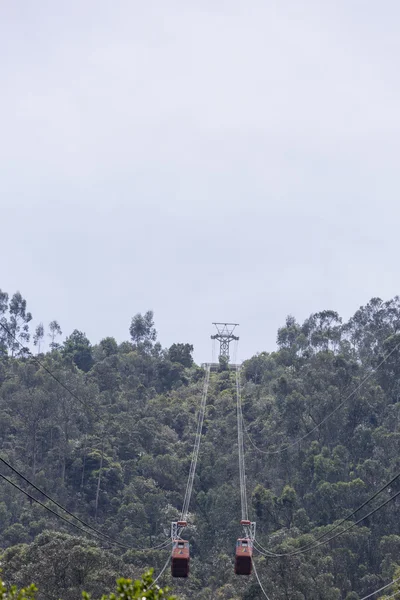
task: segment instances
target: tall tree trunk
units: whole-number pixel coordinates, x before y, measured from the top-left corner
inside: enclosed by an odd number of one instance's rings
[[[97,521],[98,506],[100,489],[101,479],[102,470],[103,466],[104,448],[104,434],[103,432],[101,451],[101,455],[100,466],[98,476],[97,488],[96,492],[95,511],[95,518]]]
[[[86,463],[87,445],[87,434],[85,434],[84,450],[83,455],[82,478],[81,476],[81,485],[80,487],[82,492],[84,486],[85,468]]]
[[[36,462],[37,442],[37,428],[35,424],[33,439],[33,447],[32,468],[32,478],[34,483],[35,483],[36,471]]]

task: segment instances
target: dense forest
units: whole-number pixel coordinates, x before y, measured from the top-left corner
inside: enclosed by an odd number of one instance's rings
[[[31,318],[25,299],[18,292],[11,296],[0,291],[0,545],[2,576],[6,583],[23,587],[33,582],[39,586],[38,599],[78,599],[83,588],[95,598],[114,590],[117,577],[139,577],[149,566],[159,573],[170,550],[154,548],[168,539],[171,520],[179,518],[189,469],[205,370],[192,361],[193,346],[184,340],[164,349],[158,340],[152,311],[135,315],[127,326],[128,341],[119,343],[111,336],[93,345],[83,332],[76,330],[62,342],[62,332],[57,320],[30,331]],[[400,491],[399,477],[345,523],[339,523],[400,472],[400,298],[384,301],[374,298],[345,322],[331,309],[313,314],[301,325],[291,315],[277,332],[277,349],[254,356],[243,363],[241,370],[247,488],[251,516],[257,523],[257,539],[263,550],[254,557],[260,579],[271,600],[359,600],[399,576],[400,550],[399,497],[372,511]],[[241,535],[235,376],[222,361],[218,371],[212,372],[188,526],[185,534],[191,545],[191,574],[187,581],[172,581],[167,571],[161,579],[181,600],[256,600],[264,597],[255,577],[235,577],[233,567],[234,542]],[[35,498],[71,522],[72,518],[19,476],[16,471],[106,537],[84,534],[36,503]],[[360,524],[345,529],[371,512]],[[388,596],[396,590],[396,585],[387,589]]]

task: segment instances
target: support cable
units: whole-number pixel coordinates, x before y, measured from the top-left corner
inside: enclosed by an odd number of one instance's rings
[[[267,600],[270,600],[261,582],[257,572],[254,560],[252,558],[252,564],[256,578],[262,592]]]
[[[160,573],[159,574],[149,587],[150,590],[154,585],[156,585],[157,581],[161,578],[164,573],[170,562],[170,557],[169,555]]]
[[[313,433],[348,402],[389,358],[400,346],[400,341],[382,360],[356,387],[351,393],[328,414],[324,418],[321,422],[314,426],[311,430],[293,442],[283,447],[273,451],[263,450],[256,446],[254,442],[252,441],[245,425],[243,425],[253,446],[258,451],[266,455],[275,455],[288,450],[298,445],[299,444]]]
[[[194,446],[187,484],[186,488],[181,516],[181,521],[186,521],[188,513],[194,481],[200,446],[207,399],[210,376],[211,365],[207,364],[200,406],[198,415]]]
[[[390,600],[396,597],[400,592],[400,590],[399,590],[393,594],[386,599],[386,600]]]
[[[0,457],[0,461],[6,465],[6,466],[47,499],[71,517],[75,519],[83,525],[97,534],[107,539],[111,542],[116,543],[119,545],[121,544],[106,534],[103,533],[76,515],[71,512],[60,504],[45,492],[37,486],[16,469],[7,461],[4,458]],[[7,481],[11,481],[7,479]]]
[[[27,347],[23,345],[13,333],[0,321],[0,325],[6,332],[29,356],[31,358],[45,371],[65,390],[76,400],[85,408],[91,412],[93,416],[97,416],[94,411],[94,407],[88,405],[76,394],[54,374],[47,366],[34,355],[32,353]]]
[[[400,491],[399,491],[376,508],[371,511],[366,515],[357,521],[353,523],[348,527],[342,531],[337,533],[333,536],[322,541],[320,541],[310,546],[304,548],[304,547],[288,553],[275,553],[268,550],[262,547],[260,543],[256,540],[254,540],[255,546],[259,553],[265,556],[274,557],[288,557],[304,553],[312,550],[335,539],[341,535],[342,535],[363,521],[371,516],[389,503],[400,495]]]
[[[111,543],[116,544],[127,549],[135,550],[134,547],[124,545],[98,530],[61,505],[53,498],[37,486],[16,469],[8,462],[0,456],[0,460],[9,468],[37,491],[45,497],[51,502],[67,514],[98,535],[106,539]],[[11,339],[12,338],[29,356],[65,390],[86,409],[94,416],[93,408],[88,405],[55,375],[45,364],[32,354],[30,350],[24,346],[12,332],[0,320],[0,325]],[[149,549],[158,549],[170,544],[169,540]],[[5,476],[1,475],[9,483],[24,493],[28,494],[20,488]],[[69,520],[64,518],[55,511],[51,511],[57,516],[74,526]],[[29,495],[28,496],[33,500],[50,510],[47,506]],[[86,531],[80,528],[82,531]]]
[[[389,587],[400,580],[400,577],[398,577],[398,578],[389,583],[368,595],[360,599],[361,600],[366,600],[370,598],[380,592]],[[400,590],[390,597],[391,598],[393,597],[400,592]]]
[[[237,406],[237,425],[238,443],[239,465],[240,492],[241,498],[241,516],[242,520],[248,520],[248,510],[246,486],[245,464],[244,455],[243,430],[243,418],[241,404],[240,368],[238,365],[236,368],[236,384]]]
[[[69,511],[31,482],[0,456],[0,460],[19,476],[62,510],[88,528],[89,531],[64,517],[40,501],[24,490],[7,477],[0,473],[0,477],[25,495],[30,499],[44,508],[55,516],[84,533],[107,541],[125,549],[136,549],[121,543],[93,527]],[[7,334],[10,337],[47,373],[64,389],[86,409],[93,413],[93,407],[89,406],[54,374],[45,364],[32,354],[30,350],[21,343],[4,324],[0,320],[0,325]],[[161,544],[149,549],[161,549],[169,546],[172,542],[168,540]],[[170,559],[169,556],[162,570],[152,585],[154,585],[164,572],[168,565]]]
[[[0,472],[0,477],[2,478],[14,487],[23,493],[29,498],[62,520],[86,533],[103,538],[110,543],[117,545],[125,549],[130,549],[135,550],[136,548],[124,544],[97,529],[64,507],[32,482],[16,469],[7,461],[4,458],[0,457],[0,461],[4,464],[42,495],[60,509],[70,516],[78,521],[82,525],[90,530],[89,532],[64,517],[43,503],[21,488],[11,480],[2,474]],[[170,544],[170,540],[167,540],[159,545],[148,549],[158,549]]]
[[[26,496],[31,500],[38,504],[51,513],[55,516],[72,526],[86,534],[88,534],[100,539],[105,536],[101,533],[101,537],[96,533],[94,533],[83,528],[68,519],[67,519],[43,503],[24,490],[7,477],[0,472],[0,477]],[[130,548],[116,541],[112,543],[127,549],[131,549]],[[107,540],[110,544],[112,540]]]
[[[311,546],[314,546],[315,542],[317,542],[334,531],[335,530],[342,525],[373,500],[386,489],[392,485],[400,476],[400,472],[398,472],[390,481],[385,484],[362,504],[358,508],[354,510],[344,518],[339,521],[326,531],[315,538],[310,544],[306,544],[301,550],[305,550]]]

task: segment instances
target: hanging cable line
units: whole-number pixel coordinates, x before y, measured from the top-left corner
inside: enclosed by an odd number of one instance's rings
[[[248,520],[248,510],[246,486],[245,464],[244,455],[243,428],[242,426],[243,420],[241,405],[241,397],[240,374],[240,367],[236,366],[236,385],[237,407],[237,426],[238,444],[239,466],[240,493],[241,499],[241,516],[242,520]]]
[[[13,340],[18,343],[21,348],[45,371],[64,389],[76,400],[85,408],[94,414],[94,408],[87,404],[65,384],[61,380],[41,361],[25,346],[21,343],[15,335],[0,321],[0,325]]]
[[[210,376],[211,365],[207,363],[205,377],[200,405],[197,422],[197,428],[189,473],[181,515],[181,521],[186,521],[188,513],[193,487],[199,452],[206,405],[207,399]]]
[[[390,600],[396,597],[400,592],[400,590],[399,590],[393,594],[386,599],[386,600]]]
[[[156,585],[157,581],[161,578],[164,573],[170,562],[170,558],[169,555],[161,571],[156,578],[149,587],[149,589]]]
[[[256,566],[253,559],[252,560],[252,564],[257,581],[262,592],[267,600],[270,600],[261,582],[256,569]]]
[[[331,541],[342,535],[374,514],[400,495],[400,491],[371,511],[366,515],[357,521],[351,524],[344,530],[322,541],[321,540],[353,516],[391,485],[400,477],[400,473],[398,473],[387,483],[371,496],[361,505],[327,531],[317,537],[312,543],[294,551],[289,553],[277,553],[271,552],[262,547],[255,538],[253,541],[255,549],[262,555],[270,557],[280,557],[291,556],[304,553]],[[255,446],[251,439],[244,422],[241,405],[240,374],[239,368],[237,368],[236,375],[237,403],[238,437],[239,461],[240,486],[241,496],[242,519],[247,518],[247,502],[243,435],[244,428],[253,446]],[[321,425],[350,399],[372,375],[389,357],[400,345],[399,342],[369,375],[362,380],[355,390],[314,428],[299,440],[292,444],[275,452],[261,451],[266,454],[274,454],[286,450],[296,444],[309,435]],[[257,581],[264,596],[269,600],[267,593],[263,587],[257,572],[253,558],[252,564]],[[361,600],[365,600],[393,584],[393,582]]]
[[[187,525],[187,520],[198,459],[201,441],[209,385],[211,366],[210,364],[206,364],[204,381],[201,399],[197,417],[197,425],[194,444],[188,478],[183,503],[180,521],[173,521],[171,524],[171,539],[173,547],[170,559],[171,561],[171,573],[172,577],[186,578],[189,574],[190,555],[189,542],[181,538],[181,533]],[[166,568],[166,564],[163,570],[156,580],[160,577]]]
[[[342,531],[337,533],[333,536],[317,543],[311,546],[293,551],[288,553],[275,553],[268,550],[264,548],[255,539],[255,545],[262,549],[255,548],[262,554],[265,553],[264,556],[277,557],[288,557],[304,553],[312,550],[335,539],[348,531],[383,508],[393,500],[397,498],[400,494],[400,490],[398,492],[384,502],[380,505],[371,511],[366,515],[357,521],[353,523],[348,527]]]
[[[16,484],[10,479],[1,473],[0,472],[0,477],[30,499],[58,518],[75,528],[81,531],[87,535],[92,535],[101,541],[113,544],[128,550],[131,549],[135,550],[135,548],[126,545],[104,534],[83,521],[71,513],[67,511],[66,512],[88,527],[89,531],[80,526],[59,514],[50,507],[43,503]],[[160,545],[150,549],[160,549],[171,544],[170,539]],[[61,505],[57,505],[64,509]]]
[[[0,459],[4,464],[45,497],[63,511],[89,529],[113,543],[126,548],[135,550],[135,548],[130,546],[121,545],[121,543],[98,530],[64,507],[53,498],[37,486],[16,469],[8,462],[4,458],[0,457]],[[93,408],[89,406],[66,385],[45,365],[26,348],[12,333],[4,324],[0,322],[0,326],[4,329],[9,336],[17,342],[24,351],[28,353],[33,360],[43,369],[76,400],[93,414]],[[170,544],[169,540],[168,540],[160,545],[150,548],[153,549],[157,549]],[[103,422],[102,418],[99,422]],[[56,515],[62,517],[55,512]]]
[[[255,538],[256,522],[251,522],[248,518],[248,508],[246,484],[245,463],[243,435],[243,420],[241,398],[240,365],[236,365],[236,385],[237,407],[237,425],[240,487],[241,503],[241,522],[244,532],[244,537],[238,539],[236,543],[235,560],[235,575],[250,575],[254,566],[257,579],[262,591],[266,595],[255,569],[253,562],[253,547]]]
[[[67,514],[79,522],[86,527],[90,529],[97,534],[107,539],[111,542],[119,544],[116,540],[98,530],[82,519],[64,507],[60,504],[54,499],[28,479],[22,473],[16,469],[7,461],[4,458],[0,457],[0,461],[6,465],[10,469],[22,479],[51,502]]]
[[[11,485],[26,496],[31,500],[38,504],[51,513],[60,519],[79,530],[85,533],[101,539],[100,536],[96,533],[91,532],[90,530],[88,531],[82,527],[67,519],[43,503],[24,490],[7,477],[0,472],[0,477]],[[123,547],[128,548],[118,542],[112,542]],[[102,533],[101,537],[105,537]]]
[[[377,491],[364,502],[356,509],[354,510],[344,518],[339,521],[326,531],[318,536],[309,544],[301,548],[301,550],[306,550],[310,546],[314,546],[315,543],[331,533],[347,521],[368,504],[373,500],[386,489],[392,485],[400,476],[400,472],[398,472],[390,481],[385,484]]]
[[[251,443],[256,450],[266,455],[275,455],[288,450],[296,446],[312,434],[332,416],[344,406],[363,386],[374,374],[388,359],[400,346],[400,341],[383,359],[356,387],[348,396],[327,415],[322,420],[321,422],[314,426],[311,430],[293,442],[283,447],[273,451],[263,450],[256,446],[252,440]],[[250,435],[244,423],[245,429],[250,440]]]
[[[16,469],[7,461],[4,458],[0,457],[0,461],[6,465],[10,469],[32,487],[60,509],[97,535],[102,537],[109,542],[125,548],[135,550],[135,548],[121,543],[110,536],[105,534],[82,519],[64,507],[40,488],[37,486]],[[12,485],[21,491],[30,498],[63,520],[75,527],[74,523],[66,519],[26,492],[6,477],[0,474],[0,476]],[[153,547],[149,549],[158,549],[171,542],[168,540],[157,546]],[[84,529],[77,527],[87,533]]]
[[[368,595],[360,599],[361,600],[366,600],[371,597],[384,590],[400,580],[400,577],[398,577],[398,578],[389,583]],[[391,598],[393,597],[400,592],[400,591],[398,592],[397,592],[390,597]]]

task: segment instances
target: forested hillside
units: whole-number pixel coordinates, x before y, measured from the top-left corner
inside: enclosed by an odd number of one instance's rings
[[[96,597],[113,589],[117,576],[139,576],[148,566],[161,571],[170,550],[152,548],[167,540],[171,521],[179,518],[189,469],[205,370],[193,363],[193,345],[181,339],[166,350],[158,341],[152,312],[137,314],[127,326],[128,341],[118,344],[112,336],[93,346],[83,332],[75,331],[62,342],[61,326],[55,321],[29,332],[31,316],[21,295],[0,293],[0,548],[4,581],[22,586],[33,582],[39,586],[39,598],[73,600],[85,589]],[[400,298],[386,302],[374,298],[346,323],[332,310],[311,315],[302,325],[290,316],[277,334],[277,348],[245,360],[241,371],[245,444],[245,458],[250,515],[257,523],[257,539],[263,552],[254,556],[259,576],[271,600],[358,600],[394,579],[400,562],[399,497],[394,499],[346,532],[343,531],[400,491],[400,477],[368,504],[322,539],[321,535],[365,502],[400,471]],[[172,581],[167,571],[161,581],[168,584],[181,599],[212,600],[253,600],[264,597],[255,579],[233,575],[234,545],[241,532],[235,375],[222,363],[219,372],[212,372],[188,527],[185,533],[191,544],[191,574],[187,581]],[[69,521],[73,519],[26,482],[7,464],[106,537],[86,535],[53,515],[10,483],[18,486]]]

